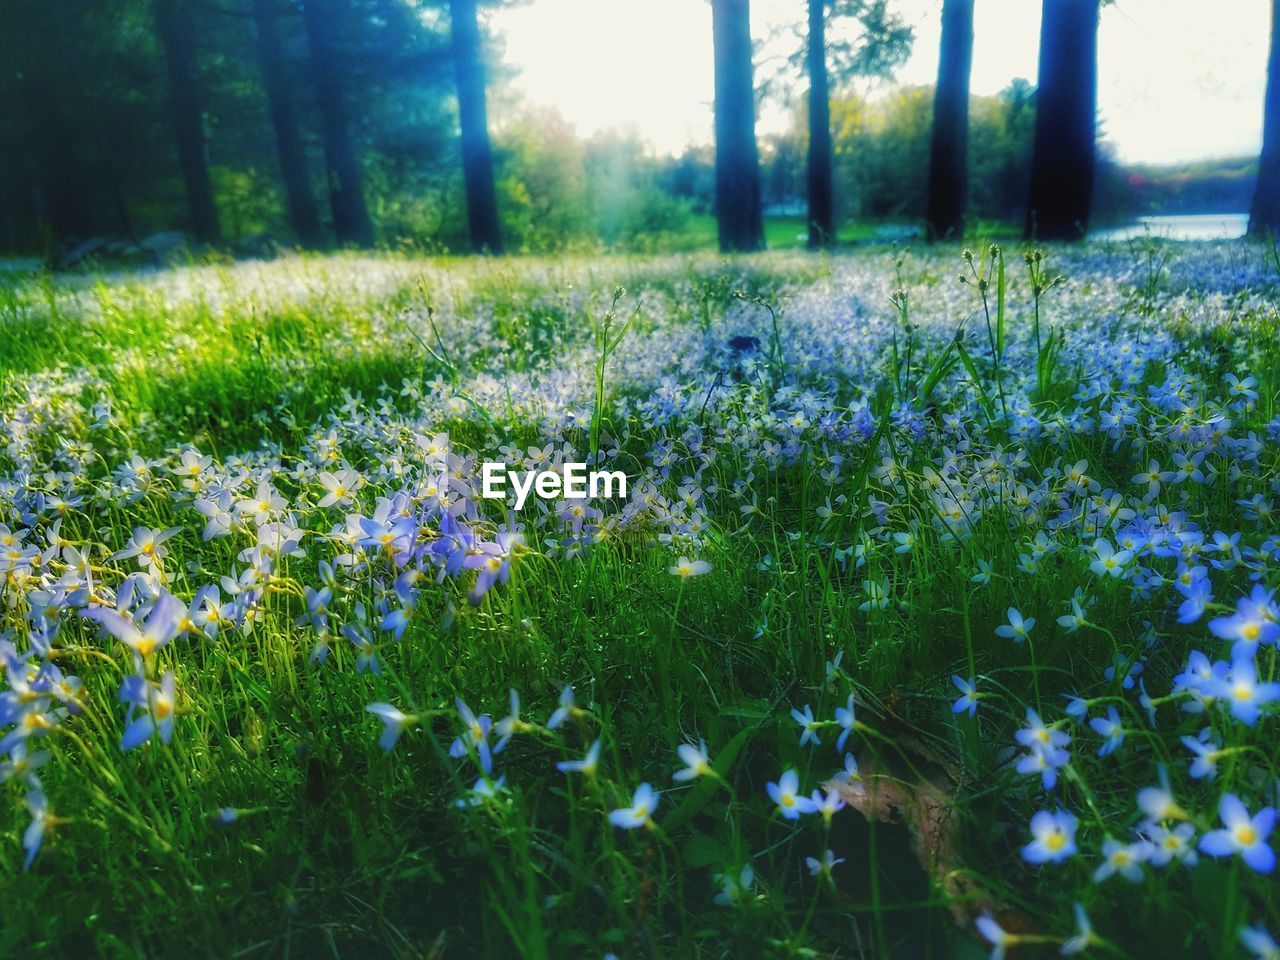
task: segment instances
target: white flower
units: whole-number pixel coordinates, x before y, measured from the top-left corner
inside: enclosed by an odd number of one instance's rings
[[[681,555],[675,565],[668,568],[670,574],[684,579],[709,573],[712,568],[709,562],[702,560],[691,560]]]

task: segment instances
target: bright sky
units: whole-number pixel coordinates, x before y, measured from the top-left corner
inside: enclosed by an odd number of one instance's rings
[[[712,59],[711,16],[708,0],[535,0],[493,13],[490,25],[505,39],[505,61],[519,71],[513,84],[532,103],[554,106],[584,137],[609,128],[632,129],[659,151],[679,153],[686,145],[711,142]],[[1258,0],[1119,0],[1103,10],[1099,43],[1099,104],[1104,133],[1126,161],[1166,162],[1256,152],[1260,146],[1269,21],[1268,4]],[[1036,81],[1040,3],[1035,0],[976,0],[973,92],[993,95],[1017,76]],[[916,29],[915,52],[896,78],[901,83],[926,84],[936,80],[941,0],[890,0]],[[783,54],[794,40],[788,26],[804,19],[804,0],[751,0],[752,32],[765,47],[757,57],[757,77],[772,71],[760,59]],[[758,126],[761,134],[786,128],[787,119],[780,107],[764,109]]]

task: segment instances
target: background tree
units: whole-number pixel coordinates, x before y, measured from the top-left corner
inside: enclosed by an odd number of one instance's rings
[[[1097,67],[1097,32],[1100,0],[1043,0],[1035,133],[1026,236],[1042,240],[1074,240],[1083,238],[1088,226],[1096,156]]]
[[[220,242],[221,233],[209,170],[203,101],[196,74],[194,33],[185,0],[153,0],[156,31],[164,51],[173,119],[173,129],[185,186],[191,230],[198,241],[213,244]]]
[[[1280,0],[1271,0],[1271,26],[1264,113],[1263,139],[1255,190],[1250,210],[1248,231],[1253,237],[1274,234],[1280,227]]]
[[[484,61],[475,0],[449,0],[452,47],[457,81],[457,95],[461,135],[460,144],[470,240],[473,251],[500,254],[504,249],[496,195],[492,149],[489,134]]]
[[[840,87],[857,78],[889,76],[910,54],[915,33],[901,18],[891,13],[886,0],[808,0],[807,38],[805,45],[805,66],[808,78],[809,147],[807,169],[808,199],[808,245],[812,248],[832,244],[836,239],[832,145],[830,123],[830,91],[832,75]],[[841,24],[855,26],[854,37],[842,32],[829,40],[828,25],[838,29]]]
[[[763,250],[764,240],[758,148],[755,136],[755,97],[749,10],[749,0],[712,0],[714,59],[714,99],[716,155],[716,210],[719,246],[722,252]]]
[[[974,0],[944,0],[938,77],[934,97],[926,226],[928,239],[963,238],[967,186],[967,162],[970,78],[972,60]]]
[[[374,230],[364,198],[361,169],[350,132],[343,85],[346,72],[339,39],[342,34],[345,5],[331,0],[303,0],[302,9],[309,44],[316,105],[320,116],[327,180],[334,231],[339,243],[368,248],[374,244]]]
[[[808,222],[808,247],[815,248],[833,244],[836,235],[833,196],[833,159],[830,128],[830,98],[826,59],[825,29],[827,0],[808,0],[808,35],[807,60],[809,79],[808,109],[810,141],[807,164]]]
[[[280,170],[286,194],[289,221],[302,247],[315,249],[324,245],[324,236],[308,170],[305,147],[300,130],[294,90],[289,78],[281,40],[279,22],[280,11],[277,0],[250,0],[256,30],[258,55],[263,86],[269,105]]]

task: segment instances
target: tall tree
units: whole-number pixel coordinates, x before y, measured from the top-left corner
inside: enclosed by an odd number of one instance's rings
[[[21,71],[17,78],[23,93],[30,147],[37,175],[36,214],[52,243],[73,236],[84,239],[95,231],[87,182],[77,162],[74,133],[49,76],[38,68]]]
[[[209,170],[207,144],[205,136],[203,103],[196,73],[194,35],[189,13],[183,0],[153,0],[153,14],[167,69],[174,134],[185,186],[191,230],[197,240],[207,243],[219,243],[221,234]]]
[[[716,154],[716,182],[715,201],[720,249],[724,252],[761,250],[764,246],[764,240],[758,148],[755,136],[755,98],[748,0],[711,0],[713,24],[714,60],[714,99]]]
[[[833,160],[830,127],[830,99],[826,55],[826,32],[827,0],[808,0],[808,34],[807,47],[809,142],[807,170],[808,205],[808,247],[815,248],[826,246],[833,242],[835,236],[833,194]]]
[[[268,102],[280,169],[285,188],[289,221],[302,247],[314,249],[324,245],[324,235],[308,171],[304,144],[300,132],[292,87],[287,76],[279,29],[277,0],[251,0],[257,39],[257,50],[262,79]]]
[[[974,0],[943,0],[939,69],[933,107],[928,194],[927,230],[930,239],[963,238],[967,183],[968,111],[973,43]]]
[[[1280,227],[1280,0],[1271,0],[1271,28],[1264,112],[1263,140],[1256,185],[1249,218],[1249,234],[1253,236],[1273,235]]]
[[[320,116],[329,195],[335,235],[339,243],[370,248],[374,242],[374,231],[364,198],[360,163],[353,145],[348,122],[344,92],[345,65],[338,38],[345,6],[337,0],[303,0],[302,11],[309,45],[316,104]]]
[[[813,248],[833,244],[836,235],[834,203],[832,143],[830,121],[830,92],[832,84],[843,85],[858,77],[888,76],[909,57],[914,37],[914,31],[901,17],[891,12],[887,0],[807,0],[807,38],[804,48],[804,65],[808,80],[808,120],[809,124],[808,179],[809,246]],[[841,21],[854,21],[858,27],[854,38],[839,30]]]
[[[495,187],[492,151],[488,127],[485,71],[475,0],[450,0],[451,41],[456,72],[457,94],[461,135],[460,141],[470,241],[473,251],[500,254],[504,248]]]
[[[1035,129],[1026,235],[1042,240],[1081,240],[1088,227],[1096,155],[1097,39],[1099,0],[1043,0]]]

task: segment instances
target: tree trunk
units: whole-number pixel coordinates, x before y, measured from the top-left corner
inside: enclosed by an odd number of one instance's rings
[[[1280,228],[1280,0],[1271,0],[1271,33],[1265,98],[1263,140],[1256,185],[1249,218],[1249,234],[1254,237],[1272,235]]]
[[[342,85],[342,65],[336,30],[344,7],[333,0],[304,0],[302,8],[310,52],[316,103],[320,115],[328,186],[335,236],[340,244],[368,248],[374,244],[374,231],[364,199],[360,166],[350,136]]]
[[[826,59],[825,29],[827,0],[808,0],[808,41],[807,58],[809,81],[808,110],[809,117],[808,186],[808,245],[811,249],[829,246],[835,242],[833,199],[832,146],[830,130],[829,82]]]
[[[1036,119],[1026,236],[1042,240],[1078,240],[1084,236],[1088,226],[1095,160],[1097,77],[1097,35],[1099,0],[1044,0],[1040,41],[1039,81],[1036,96]]]
[[[273,127],[282,179],[285,187],[289,221],[301,245],[308,249],[316,249],[324,245],[324,235],[313,193],[297,116],[288,79],[284,67],[284,59],[280,40],[276,0],[251,0],[257,36],[259,63]]]
[[[930,240],[963,238],[967,183],[968,107],[973,44],[974,0],[944,0],[938,80],[935,90],[928,190],[927,232]]]
[[[492,151],[488,129],[484,62],[474,0],[450,0],[451,38],[456,71],[457,94],[461,134],[460,142],[470,241],[473,252],[502,254],[503,242],[496,195]]]
[[[221,235],[209,169],[202,100],[195,72],[195,50],[192,25],[187,11],[180,0],[153,0],[153,12],[167,67],[175,139],[184,181],[192,233],[198,241],[213,244],[220,242]]]
[[[749,0],[712,0],[715,88],[716,191],[719,244],[721,252],[761,250],[764,245],[758,154],[755,132],[755,107],[749,9]]]
[[[86,179],[78,161],[73,131],[49,77],[38,71],[24,70],[19,80],[25,105],[32,157],[35,163],[38,188],[35,204],[38,226],[55,243],[72,236],[84,240],[96,232]]]

